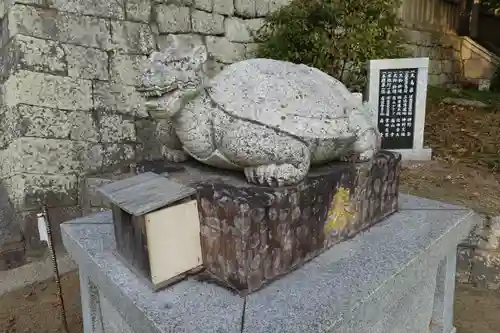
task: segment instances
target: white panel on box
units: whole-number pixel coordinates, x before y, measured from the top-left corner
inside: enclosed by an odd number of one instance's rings
[[[200,236],[200,224],[196,199],[188,202],[163,209],[150,213],[145,216],[151,274],[153,284],[160,285],[165,282],[196,268],[202,265],[201,241]]]

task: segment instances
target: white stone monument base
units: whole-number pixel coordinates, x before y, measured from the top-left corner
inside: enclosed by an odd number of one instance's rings
[[[405,161],[430,161],[432,157],[432,149],[430,148],[424,148],[420,149],[410,149],[392,150],[388,150],[391,151],[396,152],[401,154],[402,156],[402,160]]]
[[[84,333],[166,333],[173,332],[196,333],[334,333],[453,333],[453,305],[454,299],[457,245],[481,217],[465,208],[407,195],[400,195],[399,211],[380,223],[350,240],[337,245],[300,268],[245,298],[238,296],[219,286],[191,278],[155,293],[117,258],[112,216],[110,211],[66,222],[61,227],[64,244],[69,253],[79,265],[84,329]]]

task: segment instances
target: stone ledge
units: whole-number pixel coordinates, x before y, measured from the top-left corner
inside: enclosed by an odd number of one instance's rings
[[[397,325],[407,321],[427,329],[432,310],[436,282],[442,283],[442,276],[436,276],[437,264],[452,252],[459,239],[465,236],[476,215],[466,210],[439,210],[440,204],[436,204],[430,211],[420,209],[404,211],[349,241],[343,243],[307,264],[304,268],[291,273],[261,291],[246,298],[246,305],[243,299],[215,285],[190,279],[179,283],[166,290],[154,293],[123,265],[113,253],[115,247],[111,214],[107,212],[63,223],[63,239],[68,252],[77,260],[80,268],[135,332],[148,333],[170,332],[175,329],[187,332],[241,332],[242,327],[247,332],[318,332],[322,327],[342,331],[343,325],[353,325],[352,331],[363,331],[374,325],[388,325],[399,332]],[[408,206],[423,207],[417,197],[408,197]],[[412,297],[416,293],[421,295],[418,302]],[[406,320],[394,322],[395,317]],[[392,253],[388,257],[382,253]],[[242,326],[242,313],[245,317]]]
[[[473,226],[467,238],[460,243],[457,252],[457,282],[464,284],[472,284],[478,287],[493,290],[500,290],[500,216],[494,217],[484,216],[481,220]]]

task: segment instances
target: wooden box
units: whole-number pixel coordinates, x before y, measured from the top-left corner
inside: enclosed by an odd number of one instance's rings
[[[195,189],[183,185],[151,172],[147,172],[136,176],[108,184],[99,188],[99,192],[112,203],[113,218],[118,254],[128,267],[137,274],[147,279],[151,287],[155,290],[165,287],[189,274],[197,272],[202,267],[202,260],[200,234],[200,224]]]

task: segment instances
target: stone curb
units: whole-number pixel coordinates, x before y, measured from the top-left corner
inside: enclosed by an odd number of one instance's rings
[[[43,261],[35,262],[7,271],[0,271],[0,297],[6,293],[22,288],[29,285],[49,279],[53,277],[53,268],[51,259],[50,257]],[[77,266],[68,254],[59,254],[58,263],[59,272],[61,275],[77,269]]]
[[[464,239],[459,245],[457,251],[457,283],[462,284],[471,284],[477,287],[492,290],[496,290],[500,289],[500,216],[494,217],[484,215],[483,221],[471,228],[468,238]]]

